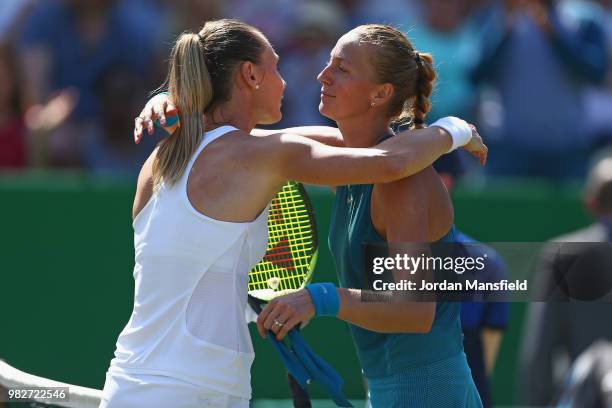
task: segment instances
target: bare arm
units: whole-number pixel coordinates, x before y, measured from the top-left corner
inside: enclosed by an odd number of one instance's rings
[[[299,127],[293,127],[280,130],[254,129],[250,132],[253,136],[267,136],[278,133],[288,133],[297,135],[311,139],[323,144],[331,146],[341,147],[345,146],[340,132],[337,128],[328,126],[303,126]]]
[[[489,378],[492,375],[502,338],[503,332],[502,330],[496,329],[484,328],[481,333],[481,337],[483,346],[483,350],[486,373]]]
[[[387,157],[383,162],[386,166],[391,161],[395,161],[395,168],[399,173],[399,178],[390,173],[390,180],[395,180],[417,172],[432,163],[442,154],[446,153],[453,144],[446,146],[447,137],[440,140],[440,136],[446,132],[439,128],[433,127],[428,129],[412,130],[401,132],[398,136],[409,136],[411,140],[407,142],[411,149],[410,165],[406,166],[399,160]],[[153,132],[153,121],[158,119],[161,126],[171,135],[181,124],[177,122],[171,126],[167,125],[167,119],[178,114],[178,110],[171,100],[169,95],[160,93],[149,100],[135,121],[134,140],[138,144],[146,128],[150,136]],[[337,128],[323,126],[307,126],[290,128],[282,131],[255,129],[250,133],[255,136],[273,136],[277,134],[293,134],[326,145],[334,147],[344,147],[343,137]],[[476,129],[472,125],[472,140],[463,148],[480,159],[481,165],[486,163],[487,149]],[[406,147],[404,142],[386,141],[377,146],[384,151],[394,148],[395,144]],[[405,151],[398,154],[406,160]],[[444,143],[445,149],[441,150],[440,145],[435,143]],[[383,181],[375,177],[374,181]],[[333,183],[321,183],[323,184],[334,185]],[[284,145],[289,146],[289,142]]]
[[[364,295],[360,289],[351,289],[337,288],[340,298],[340,310],[337,318],[369,330],[381,333],[429,333],[435,312],[435,302],[402,302],[395,299],[393,293],[383,300],[383,294],[376,293],[380,300],[363,300],[368,298],[368,294]]]
[[[398,332],[419,333],[428,333],[433,323],[436,306],[435,302],[417,301],[406,292],[394,290],[386,293],[387,301],[376,302],[364,301],[362,290],[339,288],[340,304],[338,318],[373,331],[388,333]],[[383,214],[385,227],[386,239],[389,244],[411,242],[416,244],[408,246],[404,244],[402,252],[390,250],[389,256],[393,258],[397,252],[401,255],[418,256],[422,253],[429,254],[429,248],[427,244],[429,237],[427,193],[424,184],[414,176],[391,183],[377,185],[380,208],[379,212]],[[395,270],[393,274],[395,283],[401,280],[412,280],[419,288],[421,280],[426,277],[421,270],[412,275],[406,270]],[[374,296],[386,295],[381,292],[374,292]]]
[[[179,121],[168,127],[166,120],[178,114],[178,110],[171,100],[169,95],[163,93],[159,93],[150,99],[136,119],[134,133],[135,142],[138,143],[142,138],[145,128],[150,136],[153,133],[154,121],[159,119],[159,123],[168,134],[172,134],[180,125]],[[279,133],[289,133],[298,135],[315,140],[323,144],[332,146],[343,147],[344,143],[339,130],[336,128],[328,126],[304,126],[284,129],[269,130],[256,128],[251,131],[252,135],[261,137]]]
[[[264,166],[266,171],[279,177],[279,181],[292,180],[321,185],[333,185],[383,183],[400,179],[416,173],[430,165],[441,155],[448,151],[452,143],[450,135],[440,128],[434,127],[415,131],[408,138],[401,134],[371,148],[347,148],[328,146],[311,139],[291,134],[274,134],[257,140],[252,157],[255,166]]]
[[[360,289],[351,289],[337,288],[340,304],[337,318],[370,330],[383,333],[427,333],[431,328],[435,314],[436,304],[432,302],[417,301],[411,296],[401,291],[376,292],[370,291],[365,292]],[[388,243],[401,242],[425,243],[428,239],[427,210],[428,206],[426,201],[418,191],[411,188],[410,184],[413,180],[405,179],[385,185],[381,208],[385,215],[386,236]],[[316,313],[308,290],[304,289],[294,293],[274,299],[270,302],[258,317],[257,324],[260,335],[265,336],[266,330],[270,329],[277,333],[277,338],[282,339],[290,329],[304,321],[310,320]],[[419,283],[423,275],[418,272],[414,275],[410,275],[410,271],[398,270],[393,272],[395,282],[401,279],[409,279]],[[428,245],[415,244],[409,251],[414,257],[428,251]],[[275,320],[285,322],[282,328],[274,327]],[[403,216],[396,217],[397,213]]]
[[[133,205],[132,217],[134,220],[150,199],[153,193],[153,173],[152,168],[157,152],[156,148],[145,162],[138,177],[137,185],[137,189]]]

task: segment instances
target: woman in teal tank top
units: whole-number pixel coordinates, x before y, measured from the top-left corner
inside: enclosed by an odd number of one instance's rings
[[[423,302],[407,299],[396,299],[397,291],[388,292],[387,301],[364,301],[364,243],[428,243],[454,240],[453,211],[449,195],[437,174],[431,166],[415,175],[389,183],[338,186],[331,221],[329,243],[339,277],[340,289],[328,284],[314,284],[299,292],[273,301],[260,316],[258,323],[261,333],[268,329],[286,332],[288,326],[315,316],[335,316],[348,322],[358,353],[364,374],[368,380],[371,403],[374,408],[405,407],[482,407],[464,354],[459,316],[460,304],[451,302]],[[393,122],[409,120],[412,128],[422,128],[430,105],[428,98],[431,93],[435,75],[432,58],[429,54],[418,53],[402,32],[382,24],[357,27],[342,37],[331,52],[331,59],[319,76],[322,87],[320,110],[322,114],[336,121],[343,137],[344,145],[352,147],[372,147],[393,134],[390,127]]]
[[[481,405],[463,350],[461,329],[459,317],[460,303],[452,302],[436,302],[432,317],[424,314],[420,323],[431,326],[424,329],[417,324],[414,330],[409,329],[404,332],[388,333],[386,327],[377,332],[354,324],[348,324],[357,348],[364,376],[368,379],[372,407],[434,407],[438,406],[477,407]],[[338,274],[341,288],[363,288],[368,286],[363,282],[364,270],[363,243],[386,242],[372,222],[372,212],[380,211],[372,207],[373,191],[378,185],[350,185],[337,187],[330,227],[329,243]],[[447,233],[440,241],[454,241],[454,226]],[[394,313],[393,318],[403,320]],[[397,303],[390,306],[397,309]],[[400,229],[403,223],[398,220]],[[417,307],[425,305],[416,303]]]

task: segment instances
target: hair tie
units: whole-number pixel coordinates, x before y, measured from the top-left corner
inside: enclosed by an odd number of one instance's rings
[[[424,120],[415,118],[413,118],[413,123],[416,125],[423,125],[425,123]]]
[[[415,51],[415,61],[417,65],[421,65],[422,64],[422,60],[420,55],[418,51]]]
[[[203,43],[204,43],[204,38],[199,32],[195,34],[197,35],[200,42]]]

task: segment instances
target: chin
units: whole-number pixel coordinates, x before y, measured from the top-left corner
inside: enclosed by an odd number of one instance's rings
[[[282,118],[282,114],[283,113],[279,112],[275,115],[271,115],[262,119],[258,121],[258,124],[265,125],[271,125],[279,122]]]
[[[335,120],[333,116],[335,116],[329,112],[329,108],[326,108],[326,107],[322,101],[319,105],[319,111],[321,115],[332,120]]]

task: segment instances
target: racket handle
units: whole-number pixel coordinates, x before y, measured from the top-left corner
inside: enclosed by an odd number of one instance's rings
[[[310,398],[308,392],[301,387],[294,378],[288,371],[287,373],[288,381],[293,400],[293,404],[294,408],[312,408]]]

